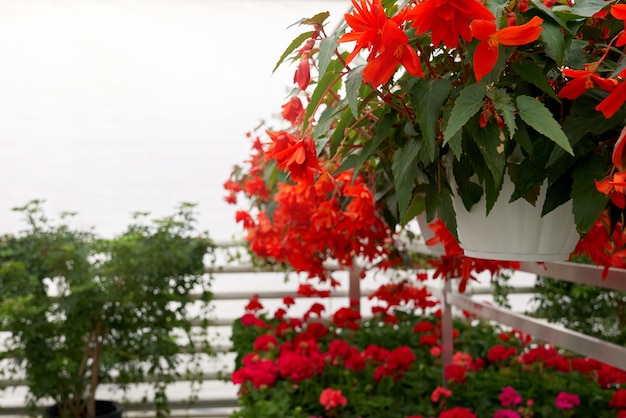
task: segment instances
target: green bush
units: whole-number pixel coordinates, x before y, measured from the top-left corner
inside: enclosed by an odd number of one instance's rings
[[[100,384],[113,381],[122,387],[151,378],[154,382],[154,398],[158,415],[168,414],[166,386],[182,373],[188,373],[191,380],[200,381],[198,362],[203,353],[210,353],[205,327],[193,327],[193,316],[209,309],[211,279],[204,272],[204,259],[213,247],[207,235],[196,232],[193,204],[182,204],[174,214],[154,221],[147,221],[145,215],[136,215],[132,224],[121,234],[111,239],[98,238],[93,232],[71,228],[68,215],[53,222],[44,215],[40,201],[34,201],[17,210],[25,215],[28,229],[16,235],[8,235],[0,238],[0,328],[12,334],[0,348],[0,359],[10,361],[11,366],[0,371],[4,377],[16,379],[24,373],[29,392],[27,404],[34,408],[41,399],[53,399],[63,416],[76,417],[93,416],[96,391]],[[198,353],[184,357],[189,351]]]

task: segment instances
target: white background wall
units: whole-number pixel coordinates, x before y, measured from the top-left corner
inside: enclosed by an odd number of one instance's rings
[[[271,75],[278,58],[294,37],[310,27],[289,26],[300,19],[328,9],[336,23],[351,4],[346,0],[0,0],[0,234],[24,228],[19,216],[9,210],[34,198],[45,199],[47,213],[54,216],[63,211],[79,211],[76,223],[81,227],[93,227],[101,234],[110,235],[121,231],[128,224],[132,211],[148,211],[159,217],[170,213],[181,201],[197,202],[202,227],[216,239],[228,239],[241,231],[234,221],[234,208],[224,203],[222,186],[233,166],[247,158],[250,143],[244,133],[280,111],[295,68],[285,68]]]

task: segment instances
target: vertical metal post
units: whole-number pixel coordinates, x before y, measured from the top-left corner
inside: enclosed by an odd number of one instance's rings
[[[349,290],[348,294],[350,305],[353,309],[360,311],[361,293],[360,285],[361,281],[361,276],[362,268],[354,261],[349,271]]]
[[[442,302],[441,331],[442,350],[441,354],[442,358],[442,373],[443,387],[446,387],[446,381],[443,375],[447,366],[452,363],[453,349],[453,334],[452,311],[452,306],[448,302],[448,298],[452,288],[451,285],[450,278],[444,281]]]

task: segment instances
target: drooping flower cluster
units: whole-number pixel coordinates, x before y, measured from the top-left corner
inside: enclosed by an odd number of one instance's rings
[[[231,178],[224,185],[229,192],[227,200],[233,204],[237,202],[237,196],[240,192],[253,203],[257,211],[238,210],[236,217],[248,233],[247,239],[251,251],[258,257],[274,263],[285,263],[297,271],[308,273],[309,277],[336,284],[325,265],[330,260],[335,260],[343,267],[351,266],[356,256],[371,262],[387,255],[391,234],[388,227],[379,216],[372,193],[362,176],[354,176],[353,171],[346,171],[332,175],[322,167],[311,138],[299,139],[284,131],[276,132],[266,131],[271,141],[264,145],[258,137],[254,142],[248,171],[244,173],[241,168],[236,168]],[[282,181],[266,181],[273,161],[290,176]]]

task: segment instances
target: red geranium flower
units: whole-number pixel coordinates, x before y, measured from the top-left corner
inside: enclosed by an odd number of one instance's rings
[[[439,414],[439,418],[477,418],[477,416],[470,410],[466,408],[460,407],[456,407],[449,410],[443,411]]]
[[[347,406],[347,399],[343,395],[341,390],[337,390],[330,388],[326,388],[321,392],[319,400],[321,405],[327,410],[335,408],[339,406]]]
[[[609,406],[615,408],[626,408],[626,389],[619,389],[614,392],[614,393],[609,403]]]

